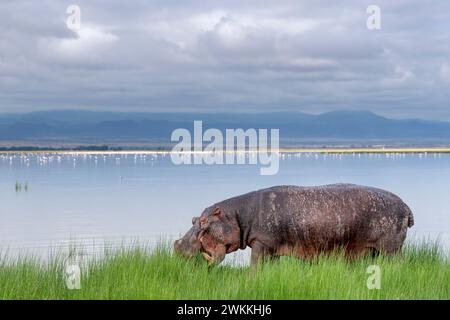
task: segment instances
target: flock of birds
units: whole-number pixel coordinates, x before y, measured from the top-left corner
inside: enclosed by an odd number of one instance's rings
[[[132,161],[136,164],[141,163],[148,163],[152,165],[157,161],[170,160],[170,152],[146,153],[131,153],[62,153],[58,154],[54,153],[22,153],[0,154],[0,164],[12,166],[14,165],[27,166],[34,164],[42,167],[57,164],[70,164],[75,167],[81,163],[91,163],[95,165],[102,163],[120,165],[122,161]],[[341,160],[347,158],[370,159],[390,159],[395,160],[407,158],[407,157],[420,159],[425,158],[442,158],[442,153],[392,153],[388,152],[384,153],[338,153],[296,152],[294,153],[286,152],[279,153],[280,160],[306,159],[325,160],[329,159],[334,160]],[[254,153],[242,152],[236,156],[246,159],[255,155]],[[194,157],[201,157],[205,154],[194,154]]]

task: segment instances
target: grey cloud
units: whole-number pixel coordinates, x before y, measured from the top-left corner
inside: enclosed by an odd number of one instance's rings
[[[129,111],[261,111],[292,110],[317,112],[341,109],[368,109],[381,114],[402,117],[445,118],[450,120],[449,98],[450,74],[450,4],[445,0],[429,3],[413,0],[377,1],[382,11],[382,30],[369,32],[366,27],[366,8],[373,1],[279,1],[275,0],[219,1],[120,1],[76,0],[82,11],[82,28],[77,34],[67,29],[65,23],[67,6],[73,2],[53,0],[0,2],[0,39],[0,112],[17,112],[48,109],[70,108]]]

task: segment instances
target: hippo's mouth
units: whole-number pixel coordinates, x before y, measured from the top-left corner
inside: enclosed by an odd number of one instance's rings
[[[212,254],[211,254],[207,252],[205,251],[207,250],[202,249],[202,253],[201,251],[203,257],[209,262],[211,262],[213,259]]]
[[[202,252],[203,257],[209,262],[211,262],[213,258],[212,257],[212,256],[205,252]]]
[[[210,254],[206,252],[202,252],[203,258],[207,259],[206,260],[206,261],[210,262],[214,259],[213,258]]]
[[[202,247],[200,250],[201,250],[202,255],[208,262],[212,262],[214,261],[214,257],[213,254],[207,251]],[[225,244],[225,253],[231,253],[233,251],[231,245],[227,244],[226,246]]]

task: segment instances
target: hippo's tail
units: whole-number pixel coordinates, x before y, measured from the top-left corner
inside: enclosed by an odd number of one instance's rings
[[[409,213],[408,222],[408,226],[409,228],[413,226],[414,224],[414,218],[412,212]]]
[[[409,207],[405,204],[405,208],[407,212],[408,218],[408,227],[411,228],[414,224],[414,219],[413,214]]]

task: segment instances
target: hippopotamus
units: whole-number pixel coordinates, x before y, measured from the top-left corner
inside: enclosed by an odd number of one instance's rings
[[[337,248],[343,248],[346,257],[380,253],[393,254],[402,248],[408,229],[414,225],[413,215],[409,207],[395,194],[378,188],[349,184],[334,184],[321,186],[276,186],[248,193],[219,202],[205,209],[200,216],[192,219],[192,226],[185,236],[175,242],[174,251],[188,257],[201,253],[211,266],[222,262],[226,254],[248,247],[252,248],[250,264],[254,265],[261,259],[288,255],[306,259],[322,253],[331,252]]]

